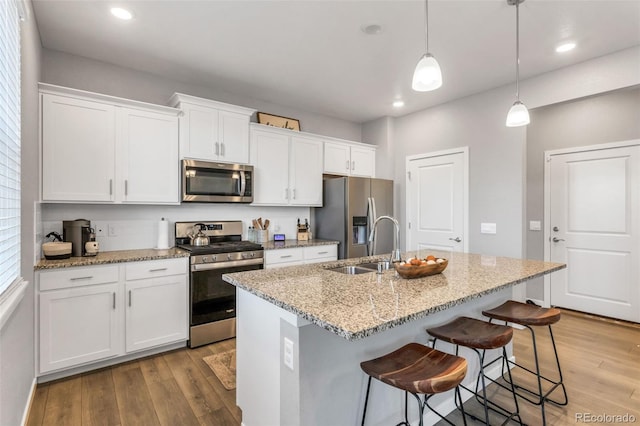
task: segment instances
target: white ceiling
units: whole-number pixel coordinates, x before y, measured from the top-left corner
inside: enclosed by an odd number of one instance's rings
[[[420,93],[410,90],[413,68],[424,51],[424,4],[422,0],[400,1],[329,0],[263,1],[179,0],[33,0],[34,12],[44,47],[87,57],[184,81],[225,88],[227,92],[362,123],[385,115],[398,116],[515,81],[515,7],[507,5],[507,0],[430,0],[429,5],[430,50],[442,67],[444,85],[437,91]],[[640,0],[528,0],[520,6],[521,56],[521,78],[526,78],[640,44]],[[110,6],[125,6],[136,15],[131,22],[118,21],[109,14]],[[566,40],[575,41],[579,47],[563,56],[554,52],[555,45]],[[384,27],[381,35],[367,35],[360,30],[362,26],[375,23]],[[393,109],[391,102],[401,98],[407,103],[403,109]]]

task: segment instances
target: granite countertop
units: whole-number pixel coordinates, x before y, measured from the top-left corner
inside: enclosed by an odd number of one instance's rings
[[[190,252],[177,248],[163,249],[165,250],[155,249],[147,249],[127,250],[99,252],[96,256],[78,257],[71,257],[67,259],[51,260],[42,259],[34,266],[34,270],[38,270],[97,265],[128,262],[188,257]]]
[[[307,241],[300,241],[291,239],[293,240],[278,241],[278,242],[272,240],[261,244],[265,250],[270,250],[292,248],[297,248],[318,246],[339,244],[339,241],[330,240],[314,239]]]
[[[336,334],[348,340],[356,340],[454,306],[538,276],[565,268],[564,264],[539,261],[461,253],[440,253],[433,251],[434,256],[449,257],[448,267],[443,273],[427,277],[409,280],[398,277],[393,269],[378,274],[374,272],[355,275],[348,275],[328,270],[333,267],[359,264],[384,258],[381,256],[343,260],[329,263],[244,272],[223,275],[224,280]],[[403,259],[411,257],[416,253],[405,253]]]

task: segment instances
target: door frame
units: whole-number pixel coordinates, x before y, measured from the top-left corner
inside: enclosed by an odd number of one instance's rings
[[[409,166],[411,161],[419,160],[456,154],[463,154],[463,235],[463,252],[469,253],[469,146],[463,146],[463,147],[406,156],[405,163],[405,243],[405,251],[409,251],[409,236],[410,230],[408,227],[410,216],[408,205],[407,189],[409,185]]]
[[[634,146],[640,145],[640,139],[629,140],[578,147],[544,151],[544,231],[543,237],[544,241],[544,261],[550,262],[550,245],[551,231],[549,226],[551,213],[550,206],[550,194],[551,190],[550,173],[550,163],[552,156],[585,152],[596,151]],[[543,300],[535,300],[546,308],[551,306],[550,294],[551,294],[550,274],[545,274],[543,282]]]

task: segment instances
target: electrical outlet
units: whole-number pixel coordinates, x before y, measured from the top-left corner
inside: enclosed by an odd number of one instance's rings
[[[293,348],[294,343],[289,339],[285,337],[284,340],[284,350],[283,359],[284,365],[293,371],[294,370],[293,357],[294,357],[293,352],[294,346]]]
[[[108,236],[110,237],[114,237],[118,235],[118,230],[117,226],[113,224],[109,224],[108,227]]]
[[[93,223],[96,236],[97,237],[103,237],[107,236],[108,229],[105,223],[99,222],[95,222]]]

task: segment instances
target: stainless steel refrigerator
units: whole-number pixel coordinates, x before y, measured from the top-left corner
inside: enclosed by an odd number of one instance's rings
[[[314,209],[312,222],[315,228],[314,238],[336,240],[340,242],[338,246],[338,259],[361,257],[380,254],[391,254],[393,247],[394,229],[391,221],[385,220],[378,223],[374,243],[369,243],[368,239],[373,223],[377,217],[384,215],[393,216],[393,181],[381,179],[350,177],[324,179],[323,185],[323,207]]]

